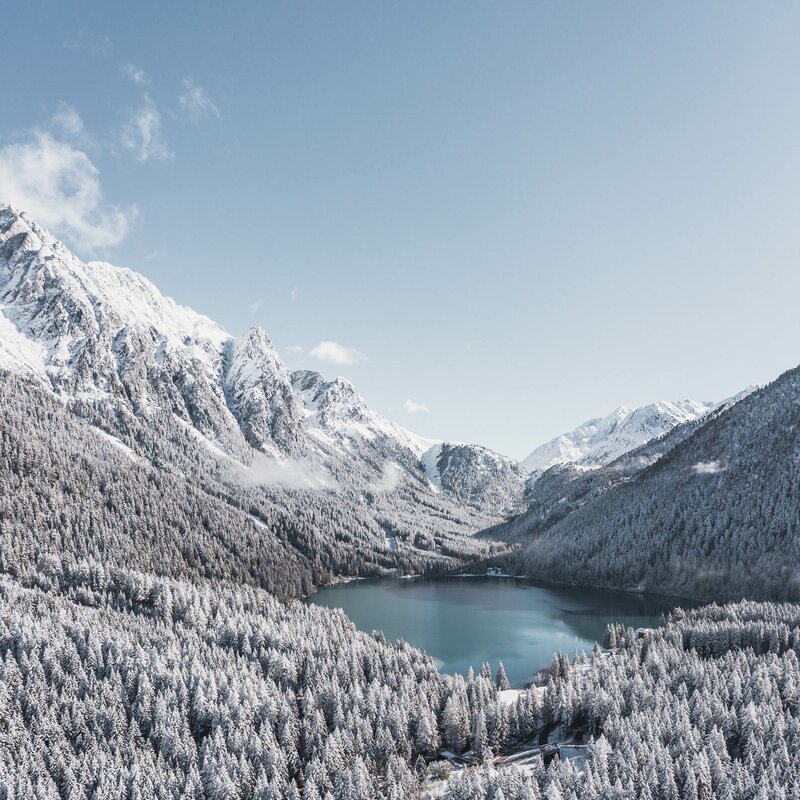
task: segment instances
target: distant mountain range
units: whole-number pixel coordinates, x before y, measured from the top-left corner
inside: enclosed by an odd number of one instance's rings
[[[274,462],[273,476],[297,484],[296,462],[318,466],[309,484],[355,464],[366,485],[412,483],[417,491],[442,495],[455,502],[493,515],[520,511],[525,480],[557,465],[570,464],[587,469],[599,467],[681,423],[709,412],[716,404],[691,401],[655,403],[639,409],[621,408],[605,419],[595,419],[535,449],[521,464],[478,445],[425,439],[382,417],[369,407],[353,385],[341,377],[330,381],[314,371],[289,372],[264,329],[254,326],[237,339],[208,318],[163,296],[153,284],[133,271],[101,262],[84,263],[28,216],[7,207],[0,210],[0,367],[28,376],[78,410],[104,411],[111,420],[146,420],[166,413],[198,435],[197,442],[235,458],[249,447]]]
[[[563,434],[533,450],[522,462],[528,472],[537,476],[551,467],[569,464],[585,469],[592,469],[604,466],[624,454],[667,432],[679,424],[699,418],[716,407],[717,403],[705,403],[692,400],[674,402],[664,401],[652,403],[638,408],[621,406],[606,417],[591,419],[569,432]]]
[[[375,414],[349,382],[306,372],[289,372],[263,329],[253,327],[236,339],[208,318],[173,302],[137,273],[100,262],[84,263],[30,218],[7,207],[0,210],[0,372],[4,377],[0,419],[0,458],[7,468],[0,561],[24,575],[41,553],[94,558],[106,564],[198,579],[207,576],[261,585],[282,596],[303,593],[335,576],[445,570],[472,556],[498,548],[471,539],[471,535],[518,507],[523,477],[519,464],[475,445],[452,445],[423,439]]]

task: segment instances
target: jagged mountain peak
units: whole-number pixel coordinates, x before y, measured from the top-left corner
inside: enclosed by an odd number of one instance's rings
[[[266,330],[260,324],[247,328],[239,338],[239,347],[251,347],[265,353],[272,351],[277,355],[275,347]]]
[[[336,397],[347,398],[359,404],[367,404],[350,380],[341,376],[327,378],[317,371],[301,369],[291,372],[292,383],[301,391],[313,391],[320,395],[330,393]]]
[[[26,215],[7,206],[0,210],[0,299],[22,327],[27,323],[32,335],[53,339],[69,335],[73,337],[98,335],[103,332],[113,336],[126,327],[145,331],[152,329],[155,336],[162,335],[172,346],[207,341],[215,348],[230,337],[223,329],[207,317],[177,303],[161,294],[151,282],[136,272],[100,261],[83,262],[47,231]]]
[[[522,487],[526,476],[525,469],[515,460],[478,445],[448,442],[441,442],[435,444],[422,455],[422,462],[431,484],[437,488],[459,496],[466,502],[478,506],[490,506],[505,514],[519,512],[522,502]]]
[[[306,408],[313,408],[318,414],[326,415],[332,419],[358,421],[368,421],[373,417],[377,418],[376,414],[369,408],[365,400],[350,381],[342,377],[336,377],[327,381],[320,373],[305,371],[298,375],[298,386],[302,385]]]
[[[429,439],[419,436],[388,420],[370,408],[364,399],[351,383],[343,378],[328,380],[315,371],[299,370],[292,373],[292,383],[302,399],[304,412],[311,431],[323,442],[335,442],[349,449],[359,450],[377,463],[399,462],[414,470],[421,480],[427,480],[431,489],[457,498],[465,504],[504,513],[517,510],[522,498],[525,474],[517,462],[481,446]]]
[[[607,416],[590,419],[571,431],[563,434],[536,448],[521,464],[535,476],[555,465],[571,464],[584,469],[593,469],[609,463],[623,454],[667,432],[678,425],[699,418],[719,405],[687,399],[679,401],[658,401],[639,407],[620,406]]]
[[[275,374],[284,382],[291,387],[290,373],[281,358],[272,341],[262,326],[254,326],[247,329],[233,345],[233,356],[229,373],[235,369],[240,373],[241,377],[255,377]]]
[[[369,442],[383,441],[392,443],[411,452],[417,458],[436,442],[415,434],[399,425],[388,420],[371,408],[349,380],[339,377],[329,380],[316,371],[298,370],[291,373],[291,380],[300,400],[306,420],[312,433],[323,440],[335,440],[352,448],[354,441]]]
[[[47,255],[62,254],[66,256],[72,256],[71,252],[58,240],[26,214],[17,210],[10,205],[1,205],[0,210],[0,234],[3,244],[4,256],[8,258],[13,253],[23,253],[27,251],[40,252],[46,250],[50,251]]]
[[[248,443],[256,449],[270,451],[277,447],[278,451],[283,453],[296,451],[301,438],[302,416],[292,388],[289,373],[266,332],[261,326],[248,328],[234,346],[224,383],[230,406]]]
[[[231,336],[212,320],[163,296],[151,282],[134,271],[101,262],[84,262],[28,216],[7,207],[0,212],[0,366],[36,376],[44,385],[70,403],[89,404],[99,411],[130,413],[140,417],[170,412],[208,438],[234,446],[242,435],[228,407],[219,381]]]

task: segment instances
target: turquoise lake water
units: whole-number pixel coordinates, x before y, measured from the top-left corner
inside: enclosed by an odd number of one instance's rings
[[[487,660],[495,671],[498,661],[502,660],[512,686],[519,687],[532,680],[538,670],[549,665],[556,649],[573,656],[579,650],[591,651],[595,641],[602,643],[607,624],[616,621],[635,628],[658,626],[661,614],[679,605],[685,608],[695,604],[664,596],[582,588],[551,586],[523,579],[481,576],[475,577],[390,578],[362,580],[324,588],[304,602],[342,609],[362,631],[380,630],[391,642],[401,637],[434,657],[442,672],[465,672],[471,664],[477,670]]]

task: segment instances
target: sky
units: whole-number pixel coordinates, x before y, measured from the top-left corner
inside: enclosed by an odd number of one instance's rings
[[[5,7],[0,122],[0,199],[30,212],[82,256],[133,267],[178,301],[209,315],[237,335],[252,325],[263,325],[289,366],[350,378],[373,408],[425,436],[479,443],[515,458],[591,417],[661,399],[722,399],[751,384],[767,382],[800,361],[800,47],[800,5],[737,3],[373,2],[107,3],[28,0]]]

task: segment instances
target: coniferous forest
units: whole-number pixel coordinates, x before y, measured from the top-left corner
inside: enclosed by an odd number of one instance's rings
[[[523,690],[512,704],[501,701],[502,671],[495,678],[487,666],[465,678],[441,676],[430,659],[409,645],[358,632],[341,612],[279,602],[263,589],[191,583],[107,567],[94,561],[69,562],[42,556],[26,580],[0,580],[1,787],[8,798],[413,798],[425,791],[431,774],[448,776],[436,759],[441,747],[455,754],[473,751],[484,764],[453,773],[442,796],[448,800],[484,798],[792,798],[800,791],[800,606],[745,602],[672,614],[658,630],[638,631],[611,626],[604,650],[574,661],[556,653],[547,687]],[[586,747],[582,760],[535,761],[527,770],[492,765],[491,756],[530,739],[544,725],[577,734]]]
[[[556,653],[547,683],[506,698],[503,672],[487,665],[465,677],[440,675],[431,659],[409,645],[358,632],[342,613],[285,601],[338,574],[379,569],[442,570],[447,560],[397,562],[394,551],[353,547],[352,534],[362,525],[369,543],[371,520],[333,514],[322,496],[291,497],[287,492],[234,494],[224,481],[185,481],[184,470],[153,469],[133,448],[156,459],[166,440],[179,453],[182,441],[173,435],[157,445],[135,430],[129,453],[85,421],[23,379],[6,374],[1,398],[2,536],[0,719],[0,785],[8,798],[420,798],[641,798],[657,800],[796,797],[800,791],[800,606],[749,602],[673,613],[659,630],[609,629],[605,648],[574,661]],[[544,756],[518,768],[502,759],[536,741],[542,730],[554,730],[580,754],[576,757]],[[497,546],[454,533],[451,569],[476,557],[469,549]],[[776,383],[780,403],[790,403],[793,372]],[[755,397],[738,415],[764,420]],[[765,389],[770,409],[783,410]],[[186,473],[194,450],[186,445]],[[768,583],[752,593],[771,594]]]
[[[511,572],[540,576],[570,583],[625,587],[642,586],[671,595],[708,600],[734,600],[744,597],[800,601],[800,502],[800,368],[796,367],[722,412],[680,427],[600,470],[576,476],[556,469],[538,481],[528,511],[487,534],[519,545],[504,563]]]

